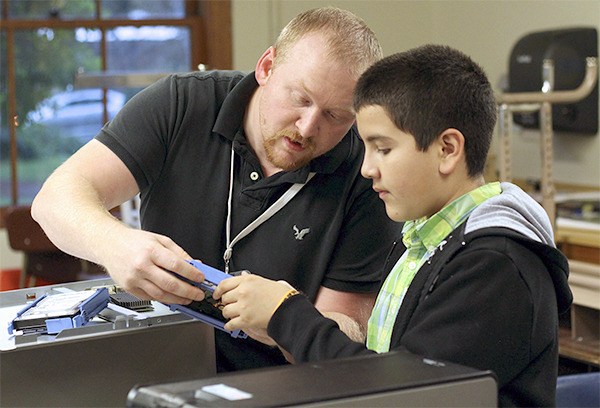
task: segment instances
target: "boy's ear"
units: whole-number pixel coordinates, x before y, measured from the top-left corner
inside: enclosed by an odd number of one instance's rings
[[[276,52],[274,47],[270,46],[262,55],[257,62],[255,69],[255,77],[259,85],[264,85],[267,81],[271,74],[274,62]]]
[[[454,172],[458,165],[465,162],[465,139],[463,134],[459,130],[452,128],[448,128],[441,133],[438,137],[438,140],[440,152],[440,159],[439,170],[443,175],[448,175]]]

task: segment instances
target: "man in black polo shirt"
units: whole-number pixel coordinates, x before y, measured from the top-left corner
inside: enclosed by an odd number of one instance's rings
[[[353,125],[352,94],[359,75],[382,54],[373,32],[356,15],[332,7],[303,12],[286,26],[275,44],[260,57],[253,74],[219,71],[169,76],[136,95],[96,137],[68,160],[47,181],[33,203],[32,213],[51,239],[64,251],[103,265],[118,284],[139,297],[184,304],[204,298],[203,292],[165,272],[171,270],[189,279],[201,282],[203,275],[184,260],[192,258],[226,271],[245,269],[269,278],[285,280],[305,293],[321,311],[360,340],[377,291],[385,256],[396,228],[386,216],[384,206],[359,172],[364,150]],[[285,363],[285,359],[277,349],[250,339],[234,339],[217,330],[217,362],[219,372]],[[142,230],[131,229],[114,219],[107,211],[140,193]],[[249,333],[269,345],[271,341],[260,333]]]

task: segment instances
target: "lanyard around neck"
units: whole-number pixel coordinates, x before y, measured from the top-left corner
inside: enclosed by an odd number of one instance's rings
[[[230,181],[227,208],[226,233],[226,241],[227,247],[224,253],[223,258],[225,262],[225,272],[229,274],[229,262],[232,256],[234,245],[271,217],[282,208],[313,178],[316,173],[310,172],[305,183],[295,183],[276,201],[266,210],[252,222],[247,226],[231,240],[231,225],[232,203],[234,179],[234,152],[232,147],[231,155],[230,172]]]

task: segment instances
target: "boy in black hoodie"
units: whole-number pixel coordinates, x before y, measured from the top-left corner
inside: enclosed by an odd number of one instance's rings
[[[397,241],[385,266],[384,280],[366,330],[366,344],[351,341],[334,322],[320,315],[307,299],[284,282],[275,282],[251,274],[224,280],[213,295],[224,303],[223,315],[228,318],[227,329],[243,329],[259,339],[269,337],[296,362],[313,361],[404,348],[416,354],[495,372],[499,387],[499,406],[554,406],[558,356],[558,314],[567,310],[573,298],[567,283],[568,267],[566,258],[555,248],[551,224],[542,207],[515,185],[508,183],[484,183],[483,171],[496,119],[496,107],[492,89],[483,70],[466,55],[447,46],[428,45],[387,57],[367,70],[358,82],[354,99],[358,129],[366,148],[361,173],[373,181],[373,187],[385,204],[388,217],[404,223],[401,238]]]

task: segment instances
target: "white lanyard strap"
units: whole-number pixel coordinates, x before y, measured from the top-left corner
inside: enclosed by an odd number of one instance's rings
[[[316,173],[310,172],[305,183],[295,183],[275,202],[266,210],[252,222],[247,226],[232,240],[230,240],[231,230],[231,213],[233,190],[234,164],[234,152],[232,148],[230,171],[230,184],[228,200],[228,210],[226,224],[226,239],[227,247],[224,253],[223,258],[225,262],[225,272],[229,274],[229,262],[232,256],[234,245],[271,217],[282,208],[313,178]]]

